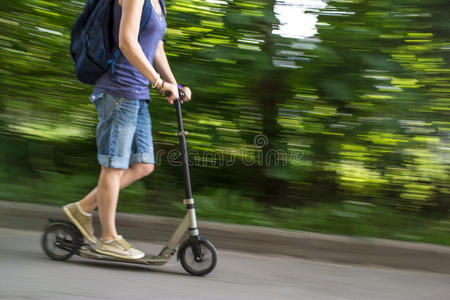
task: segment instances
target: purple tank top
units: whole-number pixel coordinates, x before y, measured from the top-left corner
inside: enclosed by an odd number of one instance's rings
[[[112,95],[133,99],[150,100],[149,87],[148,89],[149,82],[128,60],[121,52],[115,66],[115,74],[113,78],[109,72],[102,75],[95,84],[94,92],[105,92]],[[152,4],[150,6],[152,10],[149,22],[140,34],[139,43],[152,66],[158,42],[162,40],[167,26],[164,14],[163,12],[160,18]],[[114,28],[113,32],[116,45],[119,45],[118,41],[120,22],[122,10],[117,0],[115,0],[113,13],[114,21]],[[163,8],[162,0],[159,0],[163,11]]]

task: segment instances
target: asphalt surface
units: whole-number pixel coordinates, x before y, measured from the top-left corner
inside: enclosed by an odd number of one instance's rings
[[[160,267],[125,264],[91,260],[75,257],[63,262],[52,261],[43,254],[39,243],[41,232],[0,228],[0,299],[128,299],[309,299],[393,299],[397,300],[408,299],[449,299],[450,291],[450,276],[445,274],[403,270],[382,267],[349,265],[309,261],[304,259],[282,256],[254,254],[219,250],[219,261],[215,270],[206,277],[195,277],[187,274],[174,257],[167,265]],[[151,253],[157,253],[162,246],[143,242],[135,242],[136,246]]]
[[[226,224],[202,221],[199,217],[200,235],[209,238],[218,249],[258,254],[268,256],[272,255],[289,256],[303,259],[346,264],[375,265],[408,270],[419,270],[450,274],[450,247],[435,245],[387,240],[382,239],[349,237],[298,231],[292,231],[261,227]],[[159,244],[166,242],[182,219],[136,214],[117,213],[117,220],[118,229],[127,239]],[[7,228],[23,230],[42,230],[48,221],[48,217],[66,218],[63,214],[61,207],[24,203],[0,201],[0,228]],[[96,215],[94,221],[97,233],[101,232]]]

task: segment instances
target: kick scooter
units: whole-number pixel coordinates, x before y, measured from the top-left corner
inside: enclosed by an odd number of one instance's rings
[[[84,242],[83,236],[73,223],[67,220],[55,218],[48,218],[49,222],[46,227],[41,240],[41,244],[44,251],[50,258],[59,261],[63,261],[68,259],[74,254],[84,258],[109,261],[130,263],[148,265],[165,265],[176,252],[176,248],[187,230],[190,236],[178,247],[177,260],[180,260],[182,267],[189,273],[193,275],[200,276],[208,274],[215,268],[217,261],[217,253],[215,248],[212,243],[205,238],[199,236],[190,179],[186,142],[185,137],[187,134],[183,127],[180,99],[184,98],[184,93],[180,90],[180,98],[174,101],[177,116],[178,130],[176,134],[179,138],[184,173],[185,193],[186,198],[183,201],[187,209],[187,213],[167,243],[162,249],[158,255],[147,254],[144,258],[137,260],[127,260],[101,254],[96,252],[89,244]]]

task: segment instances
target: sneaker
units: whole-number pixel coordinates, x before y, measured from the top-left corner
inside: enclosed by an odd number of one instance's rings
[[[116,239],[106,242],[100,240],[95,250],[97,252],[106,255],[116,257],[121,259],[136,260],[143,258],[145,255],[145,253],[137,249],[126,241],[120,234]]]
[[[93,244],[97,243],[97,239],[94,235],[94,231],[92,223],[92,216],[84,212],[80,206],[81,205],[77,202],[73,203],[67,205],[63,207],[63,210],[68,217],[79,230],[82,234],[89,242]]]

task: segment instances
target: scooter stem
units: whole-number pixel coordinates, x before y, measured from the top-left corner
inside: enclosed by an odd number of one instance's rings
[[[179,138],[180,149],[181,151],[184,176],[185,191],[186,199],[191,199],[192,197],[191,182],[190,177],[188,157],[187,151],[186,140],[185,136],[188,134],[184,130],[182,117],[181,106],[179,99],[175,99],[174,102],[176,110],[177,116],[178,130],[177,134]]]

